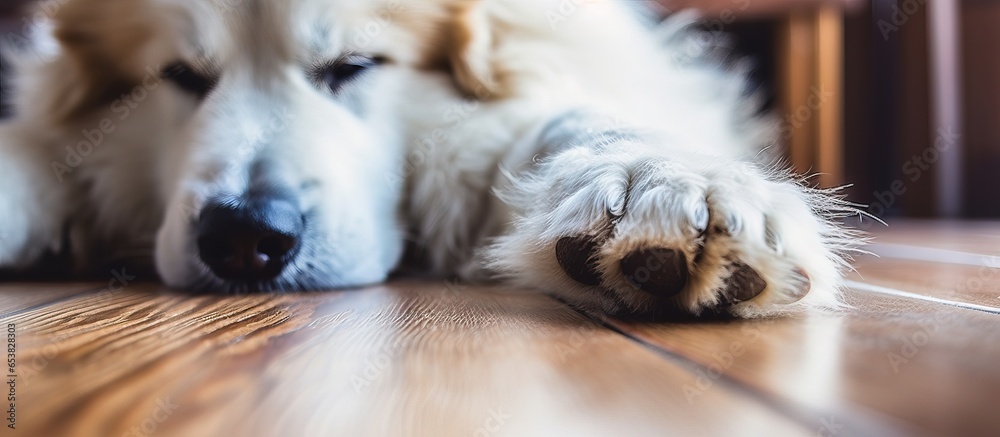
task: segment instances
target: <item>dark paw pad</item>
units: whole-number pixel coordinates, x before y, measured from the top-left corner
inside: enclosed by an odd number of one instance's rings
[[[589,237],[579,236],[577,237],[564,237],[557,241],[555,249],[557,261],[564,271],[574,280],[584,285],[593,286],[599,285],[602,277],[596,267],[596,260],[594,256],[598,248],[598,243]]]
[[[723,301],[729,304],[735,304],[753,299],[763,292],[767,285],[766,282],[757,271],[742,262],[732,265],[733,272],[726,280],[722,295]]]
[[[634,286],[658,298],[666,298],[675,296],[681,292],[687,283],[689,274],[685,254],[674,250],[659,248],[633,252],[620,261],[621,272],[627,280]]]

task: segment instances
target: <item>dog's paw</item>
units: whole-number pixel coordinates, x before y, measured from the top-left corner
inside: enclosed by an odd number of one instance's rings
[[[720,310],[747,317],[803,306],[837,307],[837,286],[843,261],[840,249],[846,248],[844,232],[832,225],[822,214],[841,205],[836,199],[765,172],[752,164],[663,155],[642,146],[621,145],[613,150],[569,149],[540,164],[536,171],[515,182],[504,198],[520,215],[513,228],[485,251],[487,266],[520,284],[557,291],[572,302],[616,313],[652,314],[679,310],[695,314],[708,310]]]

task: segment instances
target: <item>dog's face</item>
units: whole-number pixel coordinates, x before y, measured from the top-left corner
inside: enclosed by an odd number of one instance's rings
[[[64,44],[79,53],[83,63],[102,63],[91,74],[91,89],[117,89],[108,79],[146,88],[150,95],[135,112],[156,108],[148,127],[151,140],[157,144],[148,172],[154,174],[164,210],[155,246],[157,268],[166,282],[177,287],[234,290],[310,289],[358,285],[383,280],[401,256],[403,237],[398,211],[404,183],[400,171],[406,110],[414,110],[407,96],[411,88],[450,81],[434,81],[430,67],[439,56],[432,53],[450,9],[444,2],[317,0],[274,1],[256,0],[183,1],[179,0],[110,1],[90,2],[65,12],[57,33]],[[126,111],[130,102],[116,102],[120,111]]]

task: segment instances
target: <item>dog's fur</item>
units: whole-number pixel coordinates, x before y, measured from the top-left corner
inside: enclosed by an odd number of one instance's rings
[[[0,267],[24,267],[67,238],[79,268],[136,251],[153,253],[160,277],[171,286],[236,291],[349,287],[383,281],[398,264],[408,241],[435,273],[473,280],[499,278],[524,286],[551,291],[580,306],[644,315],[675,307],[693,313],[724,307],[729,277],[745,264],[767,282],[763,294],[724,309],[745,317],[791,308],[837,307],[840,272],[853,238],[833,223],[846,207],[837,197],[808,188],[761,157],[775,141],[776,125],[760,115],[737,62],[725,62],[714,39],[696,31],[692,17],[681,14],[658,25],[624,2],[507,0],[48,0],[29,42],[12,47],[15,118],[0,127]],[[207,201],[274,185],[293,189],[309,222],[300,256],[275,281],[259,284],[230,284],[214,276],[197,257],[192,228]],[[634,287],[621,273],[620,261],[632,252],[667,247],[684,252],[692,276],[680,296],[658,300]],[[310,81],[312,69],[350,52],[377,55],[386,61],[334,94]],[[555,246],[561,237],[586,235],[598,244],[592,259],[601,277],[597,287],[577,283],[557,263]],[[160,78],[161,68],[180,59],[219,79],[215,88],[202,100]],[[812,291],[797,304],[785,305],[801,293],[803,278]]]

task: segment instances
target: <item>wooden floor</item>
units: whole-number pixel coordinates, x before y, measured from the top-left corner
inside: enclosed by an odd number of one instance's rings
[[[120,291],[103,284],[0,284],[0,321],[16,329],[16,429],[3,428],[0,436],[302,436],[419,435],[423,436],[756,435],[886,436],[897,435],[1000,435],[1000,224],[939,224],[908,222],[880,232],[871,249],[882,257],[860,257],[846,297],[854,308],[842,314],[804,316],[773,320],[646,324],[622,322],[576,311],[546,295],[436,282],[403,282],[359,291],[243,297],[189,296],[152,284],[131,284]]]

